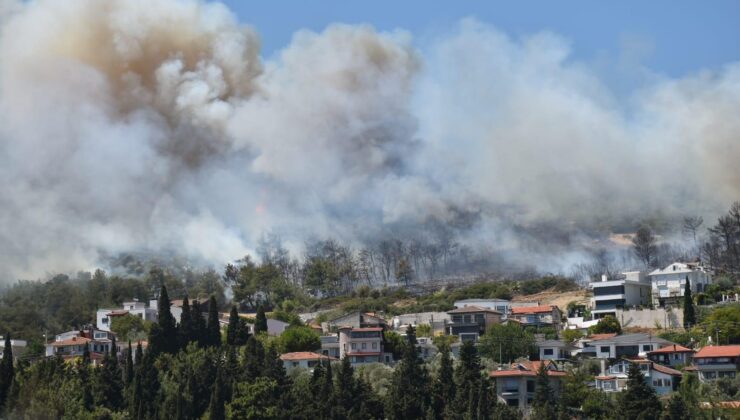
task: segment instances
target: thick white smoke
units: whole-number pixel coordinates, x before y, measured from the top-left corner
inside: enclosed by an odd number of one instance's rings
[[[464,20],[455,31],[425,45],[415,45],[407,32],[380,33],[367,26],[332,25],[319,34],[302,30],[272,62],[260,58],[258,36],[222,5],[191,0],[39,0],[23,4],[0,0],[0,203],[0,270],[6,279],[92,266],[102,251],[169,250],[220,264],[248,253],[263,232],[273,230],[295,245],[314,235],[359,242],[388,231],[413,231],[433,221],[463,228],[466,239],[498,248],[513,249],[522,246],[522,228],[555,223],[575,232],[623,226],[647,215],[715,214],[740,195],[740,119],[740,63],[730,63],[723,69],[675,79],[657,77],[626,100],[615,97],[593,66],[571,59],[568,43],[556,34],[542,33],[515,40],[485,24]]]

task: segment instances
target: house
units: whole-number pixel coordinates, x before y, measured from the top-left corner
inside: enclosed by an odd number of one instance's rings
[[[539,350],[539,360],[561,360],[570,358],[572,352],[576,348],[561,340],[546,340],[535,343]]]
[[[328,362],[335,361],[335,358],[312,352],[293,352],[289,353],[281,354],[280,358],[286,371],[290,371],[297,368],[312,369],[321,362]]]
[[[360,328],[346,327],[340,327],[338,335],[339,347],[339,358],[349,357],[352,365],[358,365],[366,363],[392,363],[392,354],[384,351],[383,327],[364,327]]]
[[[511,303],[507,300],[499,299],[470,298],[472,299],[465,299],[454,302],[455,308],[463,308],[469,306],[473,306],[490,309],[494,310],[501,313],[504,319],[510,311],[511,307]]]
[[[559,396],[561,387],[561,379],[566,376],[566,372],[558,370],[553,362],[547,360],[522,363],[513,363],[509,369],[503,370],[497,370],[490,372],[490,377],[494,379],[496,392],[498,399],[510,406],[517,407],[523,411],[528,410],[531,406],[535,392],[536,375],[541,365],[544,364],[550,381],[550,385],[555,397]]]
[[[337,333],[332,335],[326,335],[320,337],[321,343],[321,354],[325,356],[329,356],[335,358],[340,358],[339,341],[339,337]]]
[[[601,375],[595,377],[595,382],[596,388],[606,392],[621,392],[627,387],[629,369],[631,364],[637,364],[645,378],[647,384],[654,388],[658,395],[664,395],[677,390],[682,376],[681,372],[645,359],[621,359],[610,366],[607,371],[602,371]]]
[[[655,306],[664,306],[668,304],[676,305],[683,296],[685,287],[685,282],[688,277],[692,293],[696,293],[703,292],[712,281],[711,272],[700,263],[686,263],[676,262],[664,268],[652,271],[649,275],[651,281],[652,299]]]
[[[135,299],[129,301],[123,302],[120,309],[98,309],[96,315],[96,327],[101,330],[106,331],[110,331],[112,320],[116,317],[128,315],[137,316],[146,321],[155,322],[158,320],[158,300],[154,299],[150,300],[148,305]],[[170,312],[178,324],[181,320],[183,300],[171,300]]]
[[[648,360],[664,365],[673,367],[689,365],[692,361],[694,350],[676,344],[672,344],[647,353]]]
[[[695,368],[698,372],[700,381],[705,382],[724,377],[728,377],[732,378],[736,377],[740,360],[740,345],[728,345],[724,346],[706,346],[695,353],[693,359]]]
[[[60,356],[67,360],[83,356],[86,347],[87,347],[91,360],[96,363],[103,359],[104,354],[109,352],[115,336],[112,332],[91,328],[83,330],[76,330],[63,333],[56,336],[54,341],[46,345],[46,356]]]
[[[424,360],[429,360],[433,358],[438,352],[438,348],[432,341],[431,337],[417,337],[417,348],[419,352],[419,356]]]
[[[341,327],[365,328],[366,327],[381,327],[385,329],[387,326],[386,320],[374,313],[365,313],[358,311],[352,312],[322,323],[322,328],[325,333],[338,331],[337,330]]]
[[[27,346],[27,341],[23,340],[13,339],[11,338],[10,343],[11,341],[11,347],[13,359],[16,360],[26,352]],[[0,360],[2,357],[2,353],[4,350],[5,344],[5,340],[3,336],[0,336]]]
[[[645,357],[647,353],[665,346],[675,344],[669,341],[653,335],[645,333],[635,333],[633,334],[627,334],[591,341],[587,347],[593,347],[594,357],[616,359],[624,357]],[[582,353],[585,353],[587,348],[583,349]]]
[[[524,326],[552,326],[559,329],[561,322],[562,314],[558,307],[554,305],[539,305],[541,306],[521,307],[516,307],[512,308],[509,317],[519,321]]]
[[[290,327],[290,324],[279,320],[268,318],[267,321],[267,335],[272,336],[280,336],[286,329]],[[248,324],[249,332],[254,335],[254,324]],[[229,324],[227,320],[226,325]]]
[[[616,309],[633,306],[650,305],[651,284],[644,272],[638,271],[632,271],[630,272],[624,272],[612,279],[608,279],[604,274],[599,282],[590,283],[589,286],[593,291],[593,296],[591,299],[592,316],[596,319],[609,315],[616,316]]]
[[[148,340],[139,340],[131,343],[132,359],[136,363],[136,349],[140,343],[142,348],[142,353],[146,353],[148,346]],[[126,353],[128,352],[129,348],[129,342],[116,342],[119,359],[126,357]]]
[[[420,325],[431,325],[433,335],[444,335],[445,333],[447,323],[450,321],[450,315],[444,312],[423,312],[421,313],[413,313],[394,316],[391,321],[392,329],[404,332],[409,325],[416,327]]]
[[[451,321],[447,328],[448,335],[453,335],[458,336],[461,342],[468,341],[477,341],[480,335],[484,334],[487,328],[491,325],[501,323],[502,313],[492,309],[475,306],[466,306],[446,312],[450,315]]]

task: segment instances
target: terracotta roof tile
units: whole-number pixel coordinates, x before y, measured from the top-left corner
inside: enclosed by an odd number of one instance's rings
[[[709,357],[740,357],[740,345],[729,345],[725,346],[706,346],[697,352],[694,357],[698,358]]]
[[[656,363],[652,364],[652,369],[662,373],[674,376],[682,376],[681,372]]]
[[[523,307],[516,307],[511,309],[511,314],[524,314],[545,313],[549,313],[553,311],[554,305],[541,305],[543,306]]]
[[[335,360],[335,358],[326,355],[322,355],[314,352],[293,352],[289,353],[281,354],[280,359],[286,361],[312,360],[318,360],[322,359],[327,360]]]
[[[52,346],[59,347],[59,346],[78,345],[83,345],[92,341],[91,339],[83,337],[73,337],[68,339],[60,341],[56,341],[52,343]]]
[[[466,306],[447,311],[448,314],[471,313],[480,312],[487,312],[492,313],[501,314],[501,312],[488,308],[481,307],[473,305],[469,305],[471,306]]]
[[[656,350],[649,352],[649,354],[671,353],[694,352],[694,350],[690,349],[687,348],[680,345],[669,345]]]

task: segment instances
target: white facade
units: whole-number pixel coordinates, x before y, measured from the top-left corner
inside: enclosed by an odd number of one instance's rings
[[[686,278],[689,279],[692,293],[703,292],[706,288],[712,282],[711,273],[707,270],[702,265],[694,263],[682,263],[676,262],[662,269],[655,270],[649,274],[652,286],[652,296],[653,304],[660,307],[666,303],[674,302],[683,297]]]
[[[466,299],[454,302],[455,308],[461,308],[469,306],[474,306],[483,308],[490,309],[500,312],[505,315],[509,313],[511,308],[511,304],[508,300],[500,299],[480,299],[472,298],[470,299]]]
[[[630,364],[637,363],[641,371],[645,378],[646,383],[653,388],[659,396],[665,395],[675,390],[680,382],[681,378],[681,372],[644,360],[633,361],[621,360],[614,364],[605,372],[595,378],[595,382],[596,388],[605,392],[620,392],[625,389],[628,381],[628,373]]]
[[[588,345],[595,348],[595,358],[616,359],[624,356],[633,357],[644,357],[650,352],[656,350],[673,343],[669,341],[649,334],[640,333],[617,336],[612,338],[592,341]]]
[[[106,331],[111,331],[110,329],[113,318],[117,316],[124,316],[128,314],[139,317],[146,321],[156,322],[157,316],[156,301],[154,307],[146,307],[145,302],[132,301],[128,302],[124,302],[121,309],[98,309],[96,315],[96,327],[101,330]]]
[[[615,315],[617,307],[629,307],[650,304],[650,295],[651,285],[645,273],[639,271],[623,272],[618,278],[609,280],[604,275],[600,282],[591,283],[590,286],[593,291],[593,296],[591,300],[592,313],[595,318],[600,318],[606,315]]]

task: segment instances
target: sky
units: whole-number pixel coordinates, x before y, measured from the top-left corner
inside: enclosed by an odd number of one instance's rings
[[[267,57],[288,45],[294,33],[301,29],[320,31],[332,23],[367,23],[382,31],[401,29],[411,32],[418,43],[450,30],[462,18],[473,17],[515,37],[543,31],[553,32],[571,41],[574,58],[591,61],[603,56],[619,57],[626,48],[639,51],[641,63],[652,70],[666,76],[676,77],[706,69],[716,69],[740,56],[740,1],[726,0],[710,1],[627,1],[611,2],[607,8],[602,1],[526,1],[506,2],[482,1],[397,1],[381,0],[360,2],[343,0],[246,2],[241,0],[226,0],[226,4],[237,14],[242,22],[253,25],[261,36],[263,55]]]

